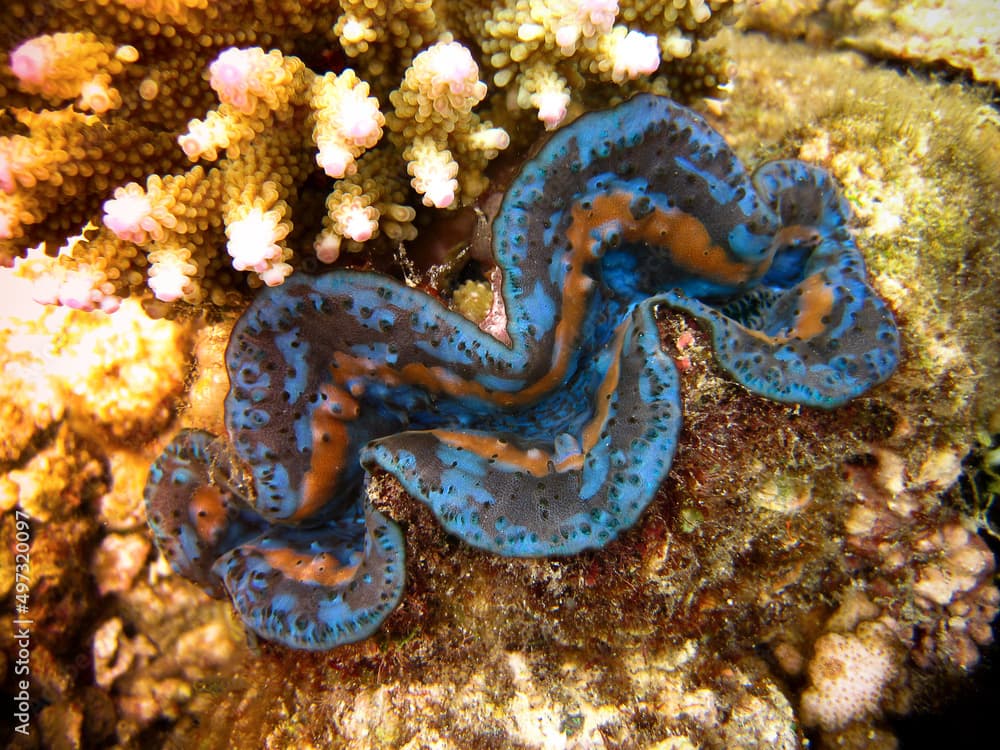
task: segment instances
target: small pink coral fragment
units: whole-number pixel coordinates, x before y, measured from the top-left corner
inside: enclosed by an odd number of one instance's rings
[[[340,254],[341,236],[330,232],[323,232],[316,240],[314,244],[314,251],[317,257],[321,262],[329,264],[334,262],[338,259]]]
[[[486,315],[479,325],[480,329],[489,334],[506,345],[511,346],[511,340],[507,330],[508,318],[502,292],[503,273],[499,268],[495,267],[489,271],[488,276],[492,293],[492,299],[490,308]]]

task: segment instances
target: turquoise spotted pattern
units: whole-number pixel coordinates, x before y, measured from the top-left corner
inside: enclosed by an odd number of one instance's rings
[[[898,334],[890,312],[868,287],[863,260],[848,229],[849,209],[826,172],[796,161],[770,162],[750,177],[721,137],[696,114],[666,99],[643,94],[613,109],[587,114],[554,135],[514,179],[493,226],[493,253],[501,275],[507,341],[494,337],[425,294],[379,274],[341,270],[315,277],[298,274],[259,295],[235,326],[225,357],[231,385],[225,406],[228,439],[184,431],[154,464],[145,493],[151,528],[177,570],[216,594],[227,592],[246,624],[259,635],[297,648],[324,649],[369,636],[401,598],[404,575],[403,543],[398,527],[371,507],[364,490],[371,471],[382,468],[431,509],[445,529],[469,544],[495,554],[521,557],[563,555],[603,546],[634,524],[669,473],[681,422],[677,370],[661,347],[655,317],[658,306],[690,314],[710,331],[718,364],[736,381],[764,398],[833,409],[889,377],[898,360]]]

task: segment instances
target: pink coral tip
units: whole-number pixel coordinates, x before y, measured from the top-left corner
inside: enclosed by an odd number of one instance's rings
[[[368,219],[364,212],[352,212],[346,219],[344,227],[344,235],[357,242],[364,242],[368,240],[372,237],[377,224]]]
[[[178,143],[190,161],[194,161],[204,156],[209,161],[214,161],[217,156],[217,152],[211,141],[211,137],[206,126],[198,121],[191,121],[189,132],[178,135]]]
[[[16,77],[22,82],[37,86],[43,84],[51,71],[51,56],[48,54],[49,50],[41,43],[40,39],[29,39],[11,52],[9,59],[10,68]]]
[[[610,31],[619,11],[619,5],[618,0],[577,0],[577,17],[581,20],[589,22],[595,29],[605,33]]]
[[[144,194],[121,191],[116,191],[116,197],[105,202],[103,222],[118,238],[141,244],[148,238],[147,233],[142,226],[143,220],[150,216],[152,209],[148,197]]]
[[[433,71],[435,83],[447,84],[452,93],[460,94],[467,88],[470,82],[478,79],[479,72],[478,67],[468,49],[459,43],[452,42],[435,46],[431,51],[435,51]]]
[[[246,109],[249,104],[247,94],[250,83],[249,80],[253,70],[253,64],[251,51],[233,47],[223,51],[209,67],[210,75],[210,85],[218,94],[220,101],[228,103],[242,110]]]
[[[96,307],[95,302],[101,298],[100,292],[95,289],[95,280],[89,273],[79,272],[69,272],[60,285],[58,292],[58,302],[67,307],[84,311],[93,311]]]
[[[554,92],[544,92],[537,95],[533,102],[538,109],[538,119],[544,123],[546,130],[551,130],[558,126],[566,116],[570,97],[564,92],[556,91]]]
[[[318,165],[322,167],[327,175],[335,179],[339,179],[347,175],[350,168],[354,166],[355,159],[349,150],[338,144],[326,142],[320,145],[316,159]]]
[[[325,232],[317,238],[314,244],[314,250],[317,257],[321,262],[329,264],[335,262],[338,258],[340,254],[341,237],[331,233]]]
[[[442,182],[435,181],[430,183],[426,186],[425,197],[425,203],[429,201],[429,204],[437,208],[447,208],[451,206],[455,198],[455,180],[447,180]]]
[[[165,302],[175,302],[184,295],[184,287],[189,283],[189,279],[176,267],[159,267],[155,276],[150,276],[147,283],[157,300]]]
[[[615,77],[621,76],[632,80],[642,74],[653,74],[660,65],[660,51],[657,36],[644,34],[634,30],[628,32],[622,41],[618,44],[614,54],[614,71]]]
[[[272,287],[282,284],[287,276],[292,272],[292,268],[288,263],[278,262],[258,274],[261,279],[267,286]]]

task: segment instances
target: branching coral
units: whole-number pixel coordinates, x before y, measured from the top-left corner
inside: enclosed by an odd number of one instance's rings
[[[111,77],[122,73],[124,63],[136,62],[138,51],[130,46],[116,48],[113,43],[100,39],[90,32],[46,34],[29,40],[10,52],[10,68],[26,93],[42,95],[47,101],[54,104],[78,97],[77,105],[82,109],[100,114],[119,107],[123,103],[119,91],[110,85]]]
[[[389,96],[394,109],[389,124],[398,140],[409,145],[403,151],[414,188],[427,205],[445,209],[454,203],[459,186],[458,175],[462,177],[463,192],[467,198],[475,198],[484,188],[482,181],[472,179],[498,151],[507,147],[510,140],[504,131],[480,120],[471,110],[487,95],[487,85],[479,80],[479,69],[467,48],[455,42],[436,44],[416,57],[399,88]],[[456,150],[455,157],[449,147]]]
[[[29,2],[13,2],[0,12],[9,55],[0,73],[5,119],[0,120],[0,255],[8,263],[42,244],[21,273],[39,280],[39,301],[110,311],[128,294],[150,294],[160,302],[227,305],[245,285],[280,284],[301,261],[301,248],[311,246],[320,262],[333,263],[344,250],[391,247],[416,237],[416,210],[454,208],[474,200],[487,186],[486,167],[510,142],[509,133],[474,111],[493,109],[492,120],[515,124],[502,97],[489,101],[490,81],[502,91],[516,81],[518,105],[535,108],[548,128],[560,123],[589,82],[621,83],[650,75],[663,60],[693,60],[694,41],[714,33],[731,2],[692,2],[682,8],[643,1],[623,7],[599,0],[488,6],[397,0],[263,3],[127,0],[58,0],[42,15]],[[723,80],[716,64],[681,76],[705,92]],[[635,86],[664,89],[662,77]],[[315,209],[326,192],[326,213],[322,220]]]
[[[716,56],[697,52],[697,41],[712,36],[735,6],[727,0],[672,2],[653,0],[620,3],[616,0],[507,0],[485,7],[473,0],[460,0],[455,14],[465,36],[481,40],[482,59],[492,73],[492,82],[502,90],[510,87],[518,107],[534,110],[547,129],[555,128],[565,117],[571,101],[579,101],[586,81],[622,84],[660,72],[659,80],[652,82],[658,92],[682,97],[685,93],[680,79],[687,79],[697,89],[709,95],[725,82],[724,67]],[[700,82],[688,73],[701,64]],[[646,91],[650,82],[639,85]]]
[[[345,55],[366,71],[372,83],[380,90],[385,91],[398,84],[398,71],[408,66],[418,52],[435,41],[444,31],[439,15],[435,9],[433,0],[338,0],[342,12],[333,28]]]

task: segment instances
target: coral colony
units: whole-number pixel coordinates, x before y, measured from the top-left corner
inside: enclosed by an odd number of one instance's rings
[[[147,487],[148,515],[159,544],[178,571],[215,593],[227,592],[247,625],[261,636],[301,649],[325,649],[369,636],[400,599],[405,575],[400,529],[369,505],[362,486],[376,466],[395,476],[411,495],[428,505],[444,528],[470,545],[507,557],[564,555],[603,546],[635,522],[668,474],[681,424],[676,366],[660,346],[655,309],[668,308],[695,316],[711,333],[716,360],[736,381],[765,398],[826,408],[836,407],[890,376],[898,361],[898,337],[892,315],[866,284],[864,263],[846,226],[849,210],[827,173],[798,161],[767,162],[750,178],[723,139],[697,114],[663,97],[640,95],[613,109],[589,113],[558,130],[512,181],[493,225],[493,253],[502,278],[497,304],[503,324],[486,331],[426,294],[377,273],[339,270],[315,277],[298,274],[258,295],[233,330],[225,359],[231,385],[225,408],[228,442],[198,431],[182,432],[153,466]],[[248,473],[230,463],[230,448]]]
[[[9,13],[38,34],[13,46],[0,85],[17,127],[0,138],[0,260],[17,263],[19,276],[35,280],[37,300],[88,310],[114,311],[125,296],[138,295],[170,305],[237,305],[246,286],[280,285],[307,256],[332,264],[342,253],[390,249],[417,236],[416,208],[454,209],[477,198],[489,184],[483,170],[519,131],[534,134],[533,123],[553,130],[568,116],[610,96],[650,90],[679,99],[717,95],[727,80],[725,56],[697,49],[697,41],[712,36],[734,9],[731,1],[639,2],[620,15],[618,0],[555,0],[542,4],[454,0],[444,9],[411,0],[311,0],[271,3],[128,0],[54,0],[42,12],[16,0]],[[326,183],[325,212],[314,210],[313,184]],[[505,122],[496,125],[472,110],[478,106]],[[479,41],[474,51],[454,38]]]

